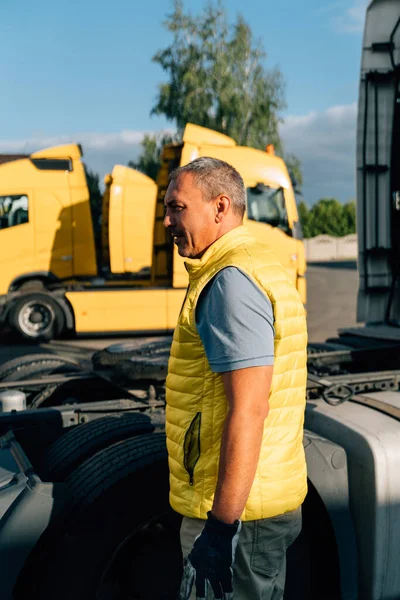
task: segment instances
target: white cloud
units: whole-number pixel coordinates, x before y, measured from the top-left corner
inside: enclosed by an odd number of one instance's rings
[[[331,24],[334,30],[338,33],[343,33],[347,34],[358,33],[363,31],[366,8],[369,0],[354,0],[352,5],[346,9],[344,14],[331,18]]]
[[[111,172],[114,164],[127,164],[128,161],[133,160],[138,156],[141,141],[145,132],[133,130],[125,130],[115,133],[107,133],[85,132],[53,136],[42,136],[38,135],[24,140],[5,140],[0,138],[0,153],[29,153],[49,147],[71,143],[79,143],[83,146],[84,155],[83,159],[90,169],[98,173],[103,177],[107,173]]]
[[[92,149],[105,149],[115,147],[136,145],[139,144],[143,136],[143,132],[128,130],[124,130],[118,133],[94,133],[88,132],[69,135],[47,136],[36,136],[27,140],[2,140],[0,137],[0,149],[3,150],[27,152],[57,145],[72,143],[81,143],[85,148]]]
[[[302,163],[304,178],[303,192],[307,202],[311,204],[323,196],[333,196],[343,201],[355,197],[355,164],[356,104],[333,106],[321,112],[311,112],[305,115],[287,117],[281,127],[281,133],[286,151],[297,155]],[[131,130],[126,130],[116,133],[83,133],[55,136],[38,136],[23,140],[0,140],[0,152],[28,153],[51,146],[73,142],[82,144],[84,152],[84,160],[89,168],[103,176],[111,171],[115,164],[125,164],[138,156],[140,142],[145,132]]]
[[[333,106],[321,112],[311,112],[307,115],[295,116],[288,116],[281,127],[281,133],[286,151],[297,155],[302,163],[304,178],[303,192],[307,202],[311,204],[323,196],[333,196],[343,201],[355,197],[355,151],[357,107],[355,103],[348,105],[339,105]]]

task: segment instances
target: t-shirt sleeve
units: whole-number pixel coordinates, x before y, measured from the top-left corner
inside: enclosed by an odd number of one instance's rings
[[[226,372],[256,366],[274,365],[274,321],[272,305],[269,299],[255,283],[244,273],[235,267],[229,267],[220,271],[211,281],[202,292],[198,301],[196,309],[196,325],[203,344],[210,367],[215,372]]]

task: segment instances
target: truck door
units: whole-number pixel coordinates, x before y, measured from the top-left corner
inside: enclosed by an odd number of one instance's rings
[[[70,204],[68,183],[64,188],[40,188],[35,191],[35,218],[36,240],[36,269],[41,270],[46,270],[51,272],[61,279],[73,276],[73,234],[72,211]]]
[[[116,165],[111,176],[107,176],[107,187],[103,197],[103,264],[108,265],[112,273],[117,274],[141,272],[150,275],[152,258],[154,217],[157,192],[157,186],[153,180],[132,168]]]
[[[9,286],[15,277],[33,271],[34,255],[34,235],[32,191],[22,187],[6,191],[2,188],[0,199],[0,294],[7,293]]]
[[[123,210],[124,214],[122,229],[123,237],[124,271],[127,272],[135,272],[142,271],[146,269],[150,275],[151,269],[153,242],[153,235],[155,208],[157,193],[157,186],[153,180],[143,174],[130,168],[130,179],[124,194]]]

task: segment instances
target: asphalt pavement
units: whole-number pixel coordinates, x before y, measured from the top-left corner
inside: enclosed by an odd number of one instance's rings
[[[307,286],[308,290],[307,309],[308,333],[310,342],[322,342],[329,338],[337,336],[337,329],[356,326],[356,313],[358,282],[358,275],[356,261],[342,261],[338,262],[309,264],[307,270]]]
[[[338,328],[355,326],[356,322],[356,305],[358,278],[355,261],[343,261],[345,262],[317,263],[308,265],[307,276],[308,299],[307,304],[307,312],[309,340],[313,342],[321,342],[336,335]],[[28,353],[64,353],[72,346],[79,351],[86,351],[88,356],[95,351],[115,343],[136,340],[140,344],[145,339],[152,341],[162,338],[134,338],[128,336],[120,337],[97,337],[77,339],[58,340],[54,343],[38,345],[24,344],[8,333],[2,333],[0,337],[0,364],[6,361]]]

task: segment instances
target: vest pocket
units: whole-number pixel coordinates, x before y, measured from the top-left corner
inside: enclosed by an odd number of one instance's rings
[[[195,467],[200,456],[200,436],[201,416],[201,412],[197,412],[185,434],[184,443],[184,466],[189,475],[189,483],[192,487],[194,483],[193,476]]]

